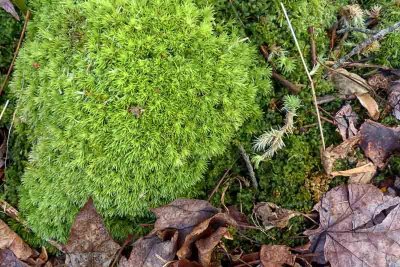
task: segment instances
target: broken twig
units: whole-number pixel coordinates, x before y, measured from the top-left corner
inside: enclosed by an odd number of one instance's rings
[[[288,24],[290,30],[299,53],[304,67],[308,78],[309,80],[313,98],[313,101],[315,108],[317,116],[322,144],[323,151],[326,148],[325,143],[322,125],[319,111],[316,96],[314,85],[314,83],[311,76],[307,66],[300,47],[293,28],[292,26],[286,10],[285,7],[281,1],[281,6]]]
[[[353,56],[359,53],[368,46],[372,44],[375,41],[381,40],[382,39],[388,34],[395,31],[399,28],[400,28],[400,22],[398,22],[393,25],[387,28],[380,31],[361,43],[355,47],[354,47],[352,51],[344,56],[338,60],[336,64],[333,65],[333,68],[336,69],[340,67],[342,65]]]
[[[5,78],[0,89],[0,95],[1,95],[8,82],[9,79],[17,56],[23,40],[26,31],[28,20],[29,22],[30,16],[31,14],[29,10],[26,13],[23,28],[21,33],[20,36],[16,50],[15,50],[13,58],[8,70]]]
[[[317,56],[316,45],[314,37],[314,34],[315,30],[313,26],[312,26],[308,28],[308,30],[310,37],[310,47],[311,59],[312,67],[314,68],[317,64]]]
[[[300,87],[289,81],[275,71],[272,71],[272,77],[275,79],[282,85],[292,92],[292,93],[297,94],[301,91]]]
[[[342,34],[347,32],[356,31],[354,32],[359,32],[367,34],[375,34],[378,32],[373,30],[360,28],[352,27],[348,27],[337,31],[338,34]]]
[[[252,181],[253,187],[256,189],[258,189],[258,183],[255,175],[254,170],[249,157],[244,148],[242,145],[239,145],[238,147],[241,155],[244,160],[246,164],[247,170],[248,168],[249,175]]]

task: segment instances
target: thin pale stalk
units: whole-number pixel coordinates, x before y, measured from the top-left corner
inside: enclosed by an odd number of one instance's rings
[[[296,36],[294,30],[292,26],[286,10],[285,7],[281,1],[281,6],[288,24],[290,30],[297,48],[299,53],[308,78],[310,82],[310,86],[312,91],[313,101],[315,108],[317,116],[318,124],[319,127],[322,144],[323,150],[326,148],[325,143],[322,125],[319,111],[317,101],[314,85],[312,78],[307,66],[301,50]]]

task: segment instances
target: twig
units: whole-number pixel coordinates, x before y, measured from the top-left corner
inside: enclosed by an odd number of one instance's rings
[[[0,199],[0,207],[3,212],[8,216],[18,222],[22,224],[26,228],[31,230],[27,222],[20,217],[19,214],[18,210],[17,210],[8,203],[5,201]],[[45,241],[52,245],[60,251],[64,251],[62,245],[55,241],[50,239],[45,239]]]
[[[258,183],[255,175],[254,170],[249,157],[244,148],[242,145],[239,145],[238,147],[241,155],[244,160],[246,164],[247,170],[248,168],[249,175],[252,181],[253,187],[256,189],[258,189]]]
[[[5,105],[0,115],[0,121],[1,119],[2,118],[7,107],[9,103],[9,100],[7,100]]]
[[[21,33],[20,36],[16,50],[15,50],[13,58],[8,70],[5,78],[0,89],[0,95],[1,95],[4,89],[7,84],[11,74],[17,56],[23,40],[26,31],[28,20],[29,22],[30,16],[31,14],[29,10],[26,13],[23,28]]]
[[[313,26],[310,26],[308,29],[308,30],[310,37],[310,47],[311,59],[312,67],[314,68],[317,64],[317,56],[316,45],[314,35],[315,30]]]
[[[356,62],[344,62],[341,67],[344,68],[348,67],[349,68],[353,67],[362,68],[377,68],[385,70],[392,70],[392,68],[385,66],[381,65],[364,63]],[[332,66],[336,63],[333,61],[325,61],[324,64],[328,66]]]
[[[352,95],[348,96],[344,95],[327,95],[323,96],[317,97],[317,104],[320,105],[324,104],[329,103],[336,100],[336,99],[347,100],[351,100],[356,98],[356,96]]]
[[[353,31],[358,32],[364,33],[367,34],[375,34],[379,32],[377,31],[376,31],[368,29],[359,28],[353,27],[348,27],[337,31],[338,34],[341,34]]]
[[[394,24],[394,25],[380,31],[358,45],[352,49],[352,51],[344,56],[338,60],[336,64],[332,66],[334,69],[339,68],[342,64],[348,60],[353,56],[359,53],[364,49],[375,41],[381,40],[383,38],[388,34],[397,30],[400,26],[400,22],[398,22]]]
[[[208,201],[210,201],[215,193],[216,193],[222,183],[223,182],[230,171],[233,165],[227,169],[219,181],[216,186],[213,190],[208,198]]]
[[[272,71],[272,77],[278,81],[285,87],[293,93],[296,94],[298,94],[300,91],[301,90],[300,87],[289,81],[275,71]]]
[[[293,28],[292,26],[286,10],[285,7],[281,1],[281,6],[288,24],[290,30],[299,53],[304,67],[308,78],[310,82],[311,91],[312,91],[313,100],[317,116],[318,123],[319,127],[323,150],[325,150],[325,142],[324,138],[322,125],[318,107],[314,85],[314,83],[310,74],[307,66],[305,61],[300,47]]]
[[[5,163],[4,168],[4,172],[6,172],[7,166],[8,155],[9,153],[8,154],[9,142],[10,138],[13,125],[15,119],[16,111],[14,111],[13,116],[11,121],[10,126],[8,130],[6,146],[6,151],[4,165]]]

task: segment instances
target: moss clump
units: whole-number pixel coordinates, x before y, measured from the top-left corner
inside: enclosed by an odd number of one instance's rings
[[[121,219],[147,215],[148,207],[154,207],[176,198],[195,194],[193,186],[201,179],[209,158],[223,152],[228,142],[252,110],[257,89],[254,83],[255,76],[250,74],[255,67],[254,60],[256,50],[234,34],[215,33],[212,11],[209,7],[198,7],[190,0],[137,1],[119,0],[93,0],[83,1],[63,0],[57,1],[39,1],[34,5],[35,17],[29,25],[27,40],[19,55],[11,90],[16,92],[18,99],[18,115],[28,126],[33,145],[30,161],[22,180],[20,209],[36,233],[44,237],[65,240],[75,214],[90,195],[116,237],[123,234],[133,226]]]

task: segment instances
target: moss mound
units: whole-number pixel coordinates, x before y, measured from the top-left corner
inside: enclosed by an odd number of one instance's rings
[[[223,152],[228,142],[252,110],[257,89],[250,71],[254,68],[255,49],[235,36],[215,32],[212,11],[209,7],[198,7],[190,0],[137,1],[119,0],[91,0],[83,1],[64,0],[38,2],[34,4],[35,16],[28,29],[27,41],[19,54],[11,90],[18,96],[17,114],[28,126],[33,145],[30,161],[22,180],[20,208],[35,232],[44,237],[65,240],[74,215],[90,195],[116,237],[128,230],[117,219],[147,215],[148,208],[162,204],[175,198],[194,194],[193,186],[200,180],[210,158]]]

